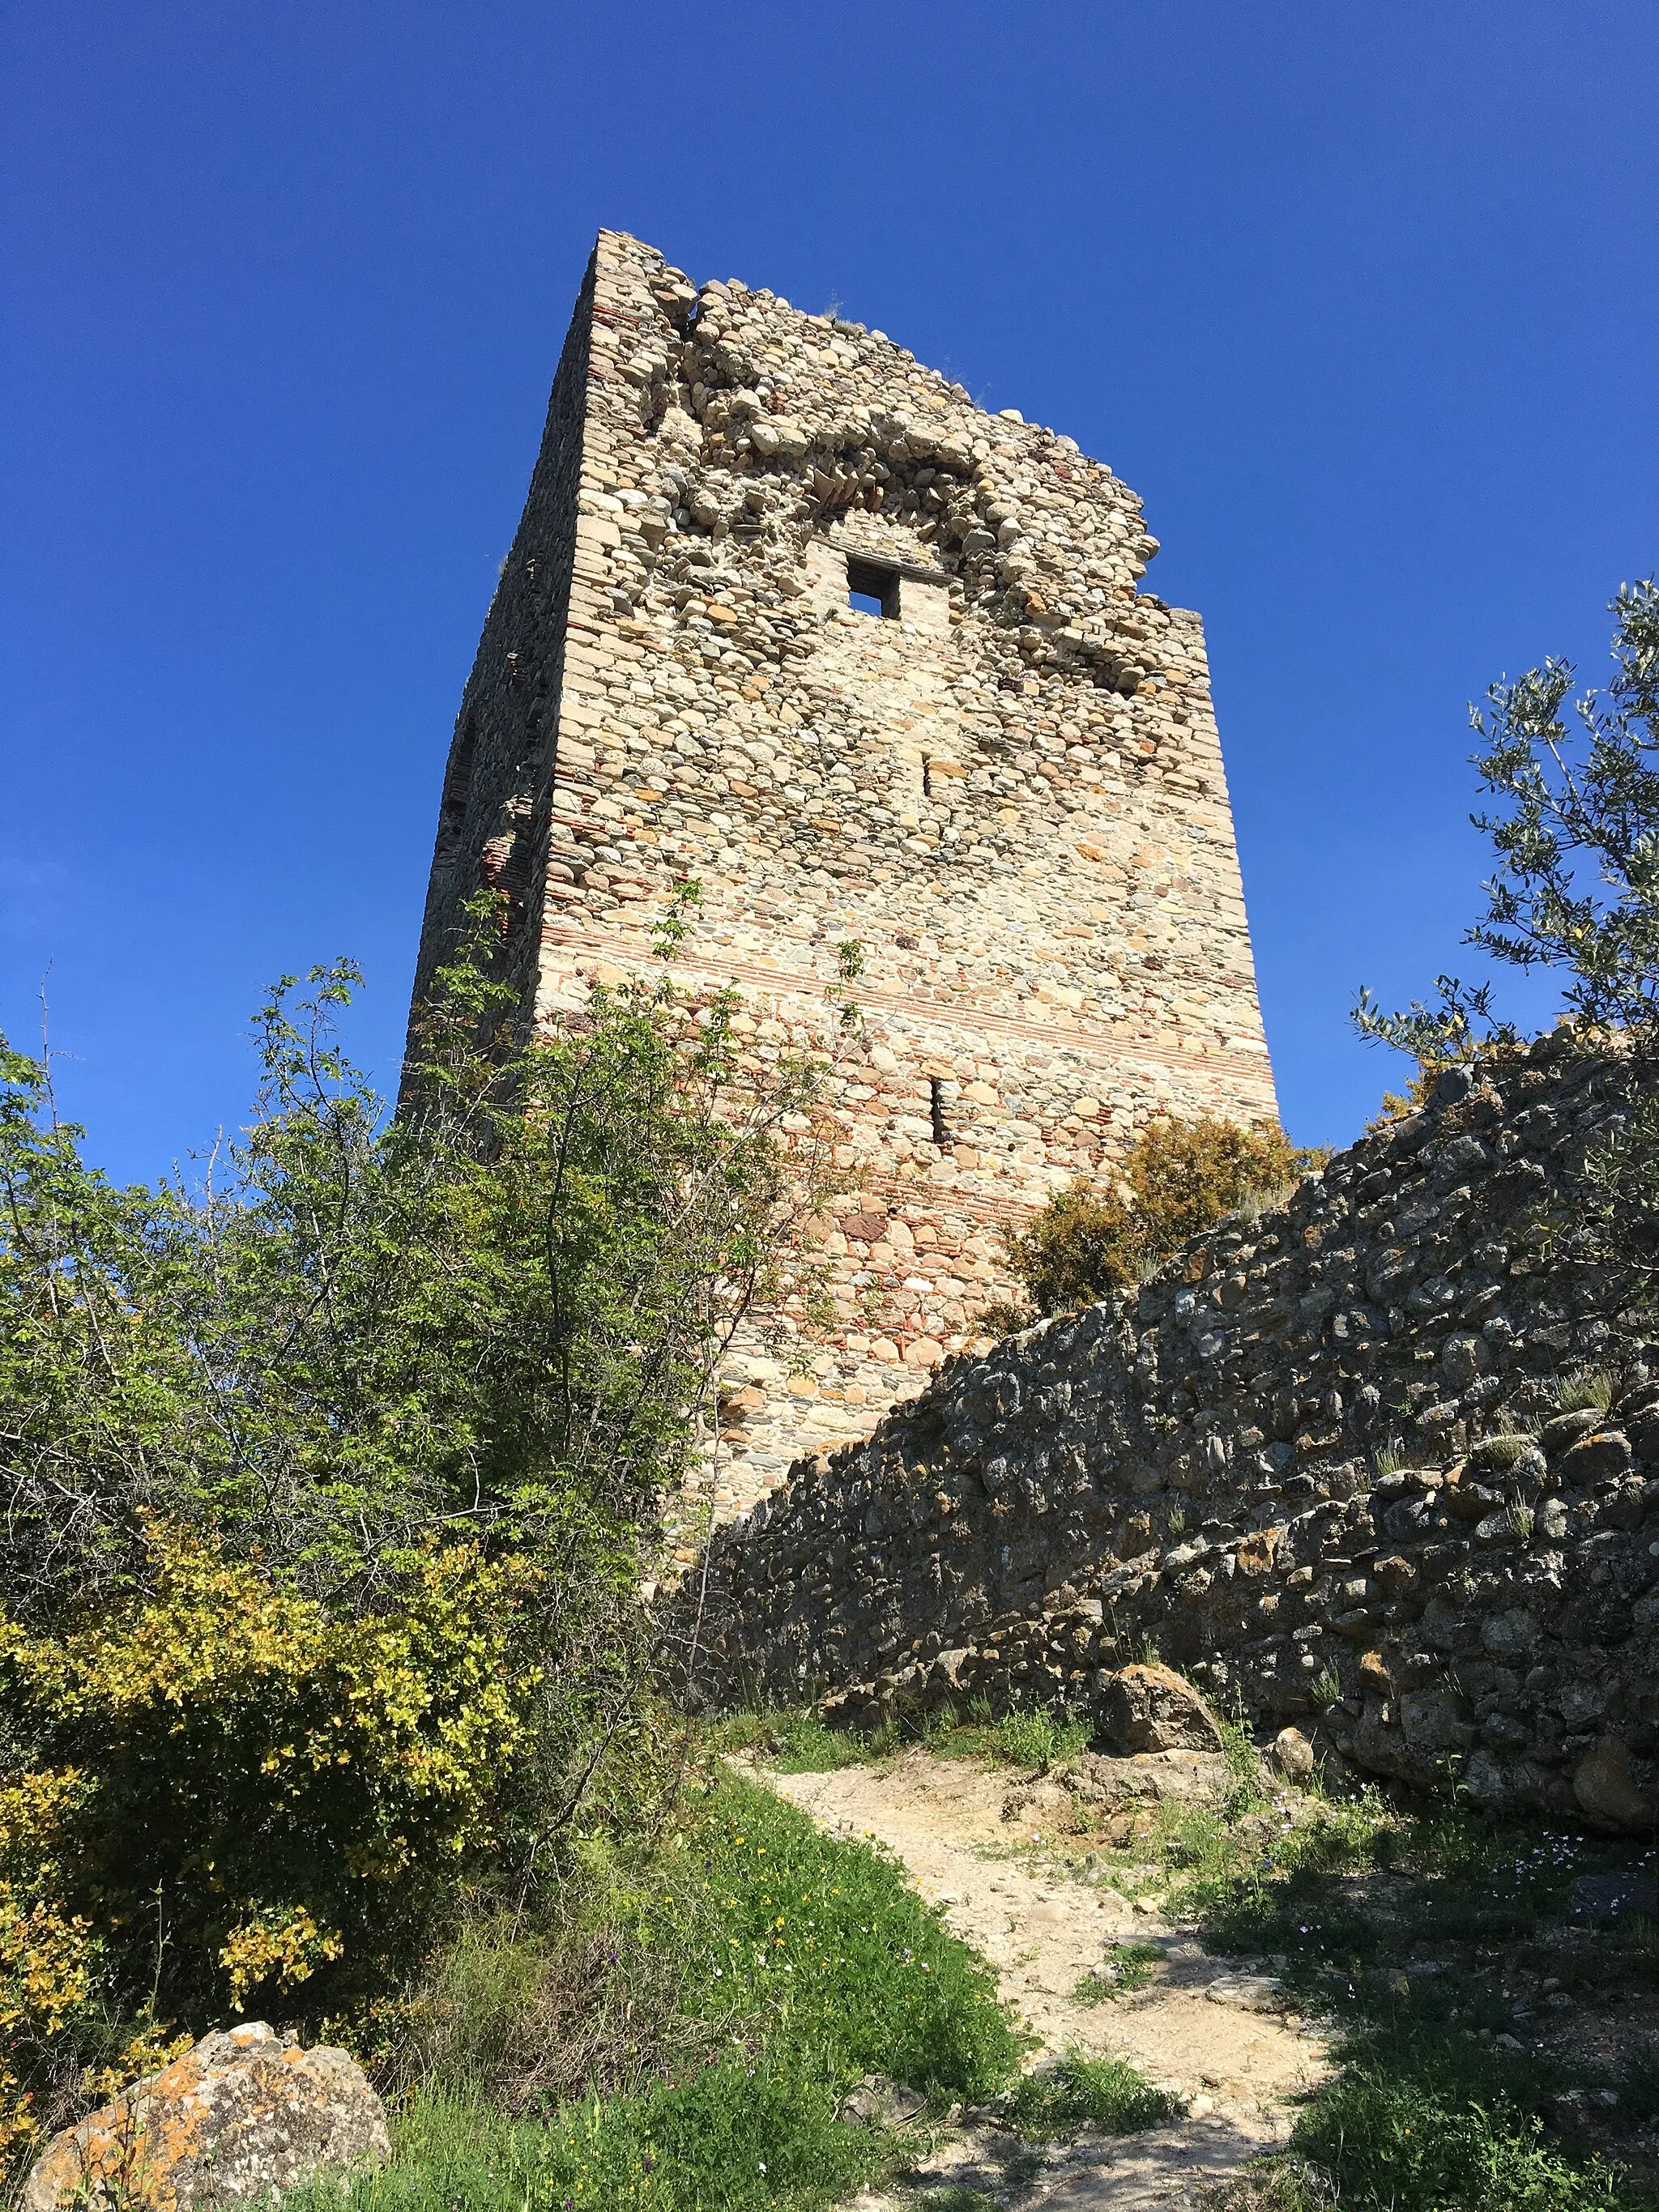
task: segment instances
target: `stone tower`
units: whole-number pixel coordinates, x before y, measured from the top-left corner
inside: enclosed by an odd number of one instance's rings
[[[732,282],[695,288],[657,252],[624,234],[601,232],[559,362],[542,449],[462,702],[444,781],[416,990],[452,944],[461,903],[485,882],[507,894],[507,959],[529,1019],[547,1026],[580,1006],[595,976],[650,967],[649,931],[676,882],[702,880],[702,915],[679,963],[688,985],[738,984],[756,1045],[829,1039],[839,942],[863,946],[862,1028],[840,1050],[830,1103],[842,1127],[829,1245],[839,1327],[798,1366],[755,1342],[726,1376],[715,1503],[728,1510],[774,1488],[798,1453],[860,1433],[973,1334],[976,1310],[1009,1292],[999,1234],[1078,1175],[1102,1168],[1149,1117],[1208,1110],[1252,1121],[1275,1110],[1200,619],[1136,588],[1156,548],[1133,492],[1072,441],[1006,412],[994,416],[884,335]]]

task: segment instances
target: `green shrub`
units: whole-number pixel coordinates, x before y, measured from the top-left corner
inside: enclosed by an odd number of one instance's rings
[[[1179,2100],[1152,2087],[1134,2068],[1121,2061],[1073,2055],[1059,2064],[1025,2076],[1003,2102],[1008,2125],[1026,2142],[1041,2142],[1069,2133],[1087,2124],[1124,2135],[1161,2124],[1178,2116]]]
[[[263,1079],[252,1123],[202,1188],[116,1188],[84,1161],[81,1133],[56,1116],[45,1066],[0,1046],[0,2153],[37,2124],[32,2098],[146,2056],[246,2006],[372,2042],[390,2032],[407,1976],[466,1887],[532,1905],[538,1883],[559,1887],[596,1788],[659,1796],[672,1771],[642,1755],[652,1665],[636,1594],[665,1493],[697,1447],[696,1411],[737,1317],[777,1287],[781,1244],[811,1197],[813,1066],[787,1060],[763,1082],[740,1063],[731,996],[696,1006],[645,981],[593,994],[584,1022],[526,1044],[486,914],[417,1013],[406,1092],[394,1117],[339,1050],[333,1025],[356,981],[347,963],[279,986],[258,1018]]]
[[[1499,2098],[1486,2104],[1438,2093],[1427,2084],[1351,2066],[1322,2093],[1295,2129],[1292,2146],[1331,2177],[1340,2204],[1356,2212],[1619,2212],[1629,2204],[1618,2169],[1571,2160],[1545,2140],[1540,2119]]]
[[[498,1777],[519,1755],[534,1715],[539,1671],[526,1622],[541,1577],[520,1562],[486,1563],[473,1545],[420,1550],[405,1563],[402,1591],[374,1615],[336,1617],[313,1601],[270,1589],[255,1566],[228,1562],[196,1540],[155,1534],[149,1590],[112,1601],[94,1621],[58,1638],[0,1630],[0,1699],[10,1723],[33,1747],[33,1765],[12,1787],[52,1793],[31,1838],[13,1832],[9,1850],[51,1858],[62,1910],[82,1922],[114,1988],[143,1988],[162,2014],[215,2015],[302,2002],[311,2018],[376,1992],[416,1961],[457,1858],[492,1850]]]
[[[1133,1208],[1117,1192],[1079,1182],[1050,1198],[1025,1229],[1005,1231],[1003,1238],[1012,1273],[1038,1316],[1048,1316],[1094,1304],[1135,1281],[1146,1248]]]

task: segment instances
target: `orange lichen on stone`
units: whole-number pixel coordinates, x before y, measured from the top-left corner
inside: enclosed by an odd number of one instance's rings
[[[295,2039],[256,2021],[209,2035],[184,2057],[121,2093],[112,2102],[52,2140],[31,2172],[23,2194],[24,2212],[58,2212],[65,2206],[147,2208],[147,2212],[181,2212],[286,2191],[327,2170],[380,2165],[391,2154],[384,2108],[356,2062],[344,2051],[322,2045],[303,2051]]]

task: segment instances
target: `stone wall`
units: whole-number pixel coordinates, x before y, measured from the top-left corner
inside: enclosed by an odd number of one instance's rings
[[[592,364],[592,324],[595,270],[590,264],[556,374],[540,454],[514,541],[503,565],[457,720],[446,768],[412,994],[417,1006],[437,964],[453,956],[464,925],[463,907],[480,890],[497,890],[507,897],[502,955],[529,1015],[538,981],[538,933],[530,918],[540,903],[573,586],[575,580],[582,432]]]
[[[1229,1222],[1190,1244],[1141,1290],[1008,1340],[986,1358],[954,1361],[862,1444],[796,1467],[789,1487],[714,1538],[665,1616],[679,1645],[696,1638],[696,1694],[730,1702],[828,1692],[830,1713],[862,1725],[945,1699],[1089,1703],[1148,1644],[1220,1698],[1241,1698],[1259,1727],[1317,1724],[1323,1746],[1359,1768],[1430,1789],[1456,1777],[1477,1801],[1639,1826],[1659,1812],[1659,1352],[1617,1326],[1609,1285],[1574,1258],[1560,1204],[1585,1146],[1619,1114],[1617,1062],[1577,1056],[1559,1031],[1522,1055],[1443,1077],[1429,1108],[1370,1134],[1300,1187],[1283,1211]],[[1561,1413],[1562,1380],[1599,1366],[1617,1378],[1610,1407]]]
[[[581,1006],[590,985],[647,965],[651,929],[678,882],[701,881],[703,919],[678,966],[693,991],[737,983],[750,1002],[739,1024],[757,1063],[833,1036],[839,944],[862,946],[861,1032],[841,1044],[830,1094],[836,1183],[823,1232],[836,1320],[827,1341],[737,1346],[725,1378],[718,1506],[740,1505],[777,1483],[799,1449],[856,1436],[973,1335],[975,1313],[1007,1291],[999,1233],[1077,1174],[1098,1170],[1157,1112],[1268,1117],[1274,1109],[1200,621],[1136,586],[1156,549],[1133,492],[1068,439],[1007,413],[994,416],[885,335],[732,282],[695,288],[652,247],[604,232],[570,331],[524,521],[506,566],[456,727],[420,963],[423,978],[450,943],[460,901],[481,881],[510,892],[506,957],[524,987],[526,1019],[551,1025]]]

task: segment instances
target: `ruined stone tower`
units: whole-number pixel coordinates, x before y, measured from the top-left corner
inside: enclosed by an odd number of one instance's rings
[[[703,915],[679,964],[689,984],[737,983],[757,1048],[829,1038],[839,942],[863,946],[862,1030],[841,1051],[832,1095],[847,1186],[830,1208],[837,1334],[796,1372],[756,1342],[726,1376],[716,1502],[729,1509],[775,1486],[797,1453],[861,1432],[973,1333],[976,1310],[1009,1291],[998,1235],[1162,1112],[1265,1118],[1275,1109],[1199,617],[1136,589],[1154,551],[1136,495],[1065,436],[981,409],[884,335],[732,282],[696,288],[638,240],[602,231],[563,349],[540,455],[463,700],[445,776],[416,990],[452,943],[461,903],[485,882],[508,895],[508,960],[530,1018],[553,1025],[603,973],[648,968],[650,930],[677,881],[702,880]]]

